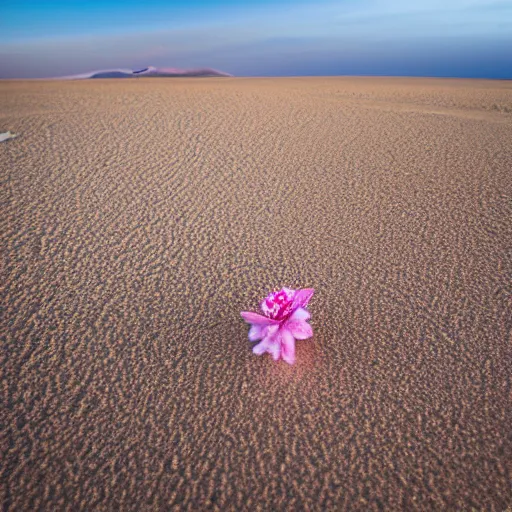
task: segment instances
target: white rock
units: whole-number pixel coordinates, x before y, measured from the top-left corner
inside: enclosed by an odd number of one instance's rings
[[[0,142],[13,138],[17,137],[17,134],[11,133],[9,130],[8,132],[2,133],[0,133]]]

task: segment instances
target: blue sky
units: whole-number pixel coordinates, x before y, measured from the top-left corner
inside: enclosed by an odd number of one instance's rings
[[[512,0],[316,0],[251,0],[189,1],[136,0],[1,0],[0,19],[0,78],[56,76],[107,68],[135,68],[150,65],[166,67],[212,67],[240,76],[319,75],[401,75],[512,78]]]

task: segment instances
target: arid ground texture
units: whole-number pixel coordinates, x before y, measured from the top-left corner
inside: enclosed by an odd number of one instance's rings
[[[2,265],[1,437],[0,490],[4,511],[161,511],[169,510],[300,511],[503,511],[512,506],[512,351],[512,82],[400,78],[180,79],[139,79],[68,82],[0,82],[0,132],[11,130],[20,136],[0,144]],[[298,343],[295,366],[252,354],[241,310],[257,310],[259,299],[280,286],[317,289],[310,305],[314,337]]]

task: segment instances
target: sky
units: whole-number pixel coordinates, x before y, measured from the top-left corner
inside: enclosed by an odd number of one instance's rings
[[[237,0],[0,0],[0,78],[33,78],[66,75],[110,68],[177,67],[185,68],[210,67],[240,76],[377,75],[469,77],[482,78],[512,78],[512,0]]]

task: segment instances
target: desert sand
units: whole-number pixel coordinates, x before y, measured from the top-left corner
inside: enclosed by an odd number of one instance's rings
[[[20,136],[1,143],[2,324],[1,495],[5,511],[277,510],[503,511],[512,505],[511,375],[512,371],[512,82],[399,78],[149,79],[69,82],[0,82],[0,132],[13,131]],[[314,337],[297,343],[297,362],[294,366],[253,355],[240,310],[255,310],[266,292],[283,286],[316,288],[310,307]]]

